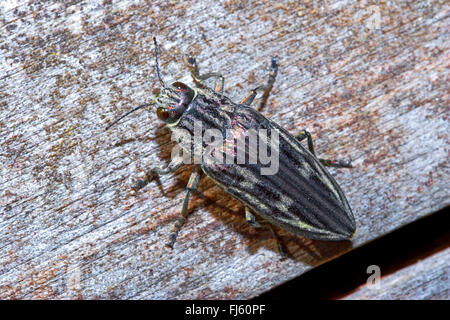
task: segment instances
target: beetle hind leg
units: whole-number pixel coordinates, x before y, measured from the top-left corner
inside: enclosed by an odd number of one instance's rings
[[[255,228],[261,228],[265,227],[269,228],[275,239],[277,243],[278,249],[279,252],[283,260],[287,257],[287,256],[283,248],[282,242],[281,241],[279,237],[271,225],[267,222],[258,222],[255,217],[252,213],[250,209],[247,207],[245,207],[245,218],[247,223],[251,226]]]
[[[340,168],[352,168],[352,165],[350,160],[333,160],[323,159],[319,158],[319,160],[324,166]],[[313,144],[313,141],[311,135],[308,131],[304,130],[301,130],[296,136],[296,137],[299,141],[303,141],[306,137],[308,145],[309,152],[310,151],[314,156],[315,154],[314,148]]]
[[[278,70],[278,65],[277,60],[274,56],[271,60],[271,70],[269,74],[269,78],[266,84],[267,85],[262,85],[255,88],[250,91],[250,93],[239,103],[247,107],[252,103],[255,98],[257,94],[257,91],[263,90],[264,92],[261,102],[261,103],[257,110],[260,111],[263,109],[266,104],[274,83]]]
[[[224,87],[224,78],[220,73],[214,72],[204,74],[200,75],[198,66],[195,58],[191,56],[187,56],[189,57],[186,57],[186,62],[188,66],[191,71],[191,74],[193,79],[196,84],[197,85],[201,87],[205,86],[200,82],[206,80],[212,77],[217,78],[215,87],[215,91],[216,91],[223,95]]]

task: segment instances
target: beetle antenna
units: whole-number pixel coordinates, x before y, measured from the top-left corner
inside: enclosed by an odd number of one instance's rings
[[[126,113],[117,119],[106,127],[105,131],[106,131],[115,124],[125,117],[134,112],[138,110],[147,106],[153,105],[155,103],[147,103],[149,104],[144,104],[137,107]]]
[[[156,37],[153,37],[154,42],[155,46],[155,53],[156,67],[157,75],[160,83],[164,88],[165,86],[165,84],[162,78],[162,77],[159,66],[159,58],[158,60],[159,54],[159,48],[157,42]]]

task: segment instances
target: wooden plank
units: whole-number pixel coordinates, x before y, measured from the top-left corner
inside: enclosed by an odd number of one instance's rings
[[[450,282],[449,278],[450,268],[450,247],[405,268],[401,269],[394,273],[381,278],[378,284],[365,284],[344,298],[346,300],[358,300],[362,299],[371,300],[411,300],[450,299]]]
[[[177,299],[251,298],[322,263],[449,204],[448,121],[449,5],[440,1],[419,2],[397,1],[371,6],[357,1],[295,2],[236,1],[214,2],[201,0],[194,3],[157,1],[73,1],[68,4],[57,2],[1,2],[0,7],[0,149],[0,299],[64,298]],[[230,198],[206,178],[190,205],[191,216],[172,251],[164,247],[180,209],[190,167],[184,168],[135,194],[130,189],[131,179],[144,173],[151,165],[167,165],[173,143],[153,111],[134,114],[106,133],[103,129],[115,118],[139,104],[153,100],[152,90],[158,87],[154,68],[152,36],[156,35],[161,44],[161,68],[167,82],[177,79],[192,83],[183,61],[183,54],[196,54],[201,68],[206,71],[221,71],[226,77],[226,93],[238,102],[250,89],[266,80],[270,58],[278,55],[281,69],[264,114],[294,133],[304,128],[312,132],[318,155],[329,158],[352,158],[354,170],[331,170],[348,197],[360,229],[352,243],[312,241],[281,232],[281,237],[293,257],[281,262],[270,232],[253,230],[244,221],[242,205]]]

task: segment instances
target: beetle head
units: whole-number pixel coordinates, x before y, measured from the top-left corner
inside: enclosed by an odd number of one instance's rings
[[[155,37],[154,37],[156,68],[158,79],[163,88],[155,99],[155,104],[157,108],[157,114],[158,118],[168,123],[174,123],[180,118],[192,100],[195,94],[193,90],[182,82],[175,82],[169,87],[166,86],[162,78],[159,66],[159,48]]]
[[[156,39],[154,36],[156,68],[158,80],[163,88],[151,103],[144,104],[137,107],[128,112],[107,126],[106,130],[126,116],[142,108],[153,105],[156,105],[157,109],[156,110],[158,118],[169,124],[174,123],[178,120],[191,102],[195,95],[195,91],[188,86],[181,82],[174,82],[171,86],[167,87],[164,82],[160,71],[158,58],[159,50]]]
[[[173,123],[177,121],[181,116],[187,108],[190,103],[194,97],[195,93],[193,89],[181,82],[175,82],[169,87],[164,87],[159,94],[155,100],[156,110],[158,118],[168,123]]]

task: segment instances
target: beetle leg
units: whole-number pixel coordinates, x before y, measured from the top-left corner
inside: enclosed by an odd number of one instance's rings
[[[156,167],[150,169],[143,179],[140,179],[136,180],[132,187],[132,189],[136,190],[136,191],[141,189],[160,175],[163,175],[171,173],[178,169],[183,163],[183,157],[179,156],[179,157],[174,158],[165,169]]]
[[[257,222],[255,217],[251,212],[251,210],[247,207],[245,207],[245,218],[247,223],[251,226],[255,228],[260,228],[262,227],[260,223]]]
[[[323,159],[319,159],[321,163],[325,166],[331,167],[342,168],[351,168],[353,167],[350,160],[335,160]]]
[[[319,158],[319,161],[325,166],[340,168],[352,168],[351,161],[347,160],[333,160],[323,159]],[[314,147],[313,145],[313,141],[311,135],[308,131],[304,130],[302,130],[297,134],[296,138],[300,141],[304,140],[305,138],[307,139],[308,147],[309,151],[314,155],[315,155]]]
[[[215,87],[215,91],[216,91],[223,95],[224,87],[224,77],[219,73],[213,72],[200,75],[198,66],[195,58],[190,56],[185,59],[188,65],[188,66],[191,70],[191,74],[194,81],[197,85],[202,86],[201,81],[205,80],[209,78],[213,77],[217,78]]]
[[[170,240],[167,246],[173,248],[175,242],[179,232],[186,221],[188,216],[188,206],[191,193],[197,190],[198,185],[200,181],[201,175],[201,171],[200,166],[196,166],[190,176],[187,186],[187,192],[184,199],[181,215],[177,220],[174,226],[174,228],[170,236]]]
[[[282,244],[279,237],[276,233],[272,226],[272,225],[267,222],[257,222],[255,217],[251,212],[251,210],[247,207],[245,207],[245,216],[246,222],[250,224],[250,226],[254,227],[255,228],[261,228],[264,226],[268,227],[271,231],[277,243],[278,248],[279,252],[283,259],[287,257],[287,256],[284,251]]]
[[[259,86],[252,90],[251,89],[250,93],[239,103],[247,107],[251,104],[256,96],[258,90],[265,90],[262,98],[261,103],[257,110],[260,111],[263,109],[266,103],[271,90],[275,81],[276,76],[278,71],[278,67],[277,60],[274,56],[271,60],[271,70],[269,74],[269,78],[266,85],[263,85]]]

